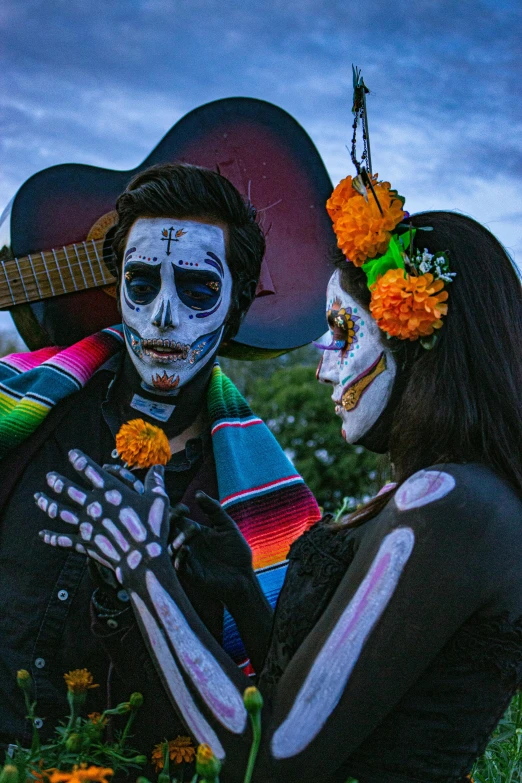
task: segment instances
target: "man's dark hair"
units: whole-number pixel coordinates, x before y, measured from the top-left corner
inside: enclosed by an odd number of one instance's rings
[[[226,325],[225,338],[230,339],[236,334],[242,320],[254,298],[265,248],[264,234],[256,220],[256,211],[229,181],[218,173],[202,167],[181,163],[177,164],[162,164],[151,167],[135,176],[117,201],[118,222],[113,241],[113,250],[120,270],[129,231],[137,219],[146,217],[193,218],[206,222],[219,222],[225,224],[228,230],[226,260],[233,278],[232,301]]]

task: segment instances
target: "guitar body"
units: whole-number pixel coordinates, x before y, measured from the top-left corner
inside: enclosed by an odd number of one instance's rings
[[[307,134],[290,115],[272,104],[249,98],[230,98],[203,105],[182,118],[138,167],[129,171],[116,171],[78,164],[56,165],[34,175],[22,186],[0,220],[2,252],[19,257],[106,236],[103,259],[111,271],[110,241],[116,199],[136,173],[156,163],[187,162],[219,170],[255,205],[267,237],[267,249],[257,296],[236,338],[222,352],[238,358],[261,358],[275,355],[308,343],[324,332],[324,294],[331,271],[330,258],[336,243],[324,205],[331,192],[331,183],[318,152]],[[92,288],[13,307],[11,311],[20,334],[31,349],[51,344],[67,345],[120,320],[114,286]]]

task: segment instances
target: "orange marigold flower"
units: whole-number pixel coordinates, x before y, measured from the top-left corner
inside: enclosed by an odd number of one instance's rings
[[[368,189],[368,201],[353,188],[351,175],[345,178],[336,187],[327,202],[326,207],[332,221],[339,247],[350,261],[359,267],[367,260],[385,253],[388,247],[393,229],[402,221],[405,215],[402,202],[395,191],[391,189],[390,182],[377,182],[377,175],[372,175],[372,183],[382,211],[382,215],[372,193]]]
[[[175,739],[168,742],[169,753],[169,758],[176,764],[180,764],[184,762],[189,763],[193,761],[196,752],[190,737],[186,736],[179,736]],[[164,765],[163,761],[165,749],[165,741],[155,746],[152,753],[152,762],[154,763],[156,771],[163,769]]]
[[[69,692],[83,694],[89,689],[96,688],[100,686],[93,683],[93,675],[85,668],[83,669],[75,669],[63,675]]]
[[[104,768],[93,766],[87,767],[86,763],[79,766],[74,766],[72,772],[62,772],[58,770],[52,770],[49,779],[50,783],[86,783],[90,782],[97,783],[110,783],[107,778],[113,775],[113,770],[109,768]]]
[[[442,325],[441,317],[447,313],[447,303],[448,293],[443,290],[444,284],[442,280],[434,280],[433,275],[428,273],[420,276],[406,275],[403,269],[393,269],[387,271],[372,287],[370,310],[379,327],[389,335],[403,339],[414,340],[418,338],[431,335],[435,329],[439,329]]]
[[[122,425],[116,436],[116,448],[121,459],[131,467],[147,468],[157,464],[166,464],[171,456],[171,450],[167,437],[162,429],[140,419],[133,419]]]
[[[100,713],[98,712],[92,712],[94,713],[89,713],[87,717],[90,721],[92,725],[99,727],[104,726],[108,723],[108,718]]]

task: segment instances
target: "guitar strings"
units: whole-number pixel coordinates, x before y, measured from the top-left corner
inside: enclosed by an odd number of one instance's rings
[[[117,280],[110,271],[103,257],[103,248],[105,239],[82,242],[32,254],[19,258],[3,259],[0,264],[6,280],[8,290],[5,291],[5,295],[0,294],[0,308],[17,303],[21,300],[32,301],[58,295],[114,284]],[[85,272],[92,279],[92,283],[88,282]],[[96,279],[98,274],[102,280]],[[81,276],[79,281],[78,270]]]

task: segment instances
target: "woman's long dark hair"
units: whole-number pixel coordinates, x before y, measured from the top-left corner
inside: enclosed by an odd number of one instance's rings
[[[449,286],[448,312],[433,350],[423,350],[417,342],[394,341],[397,361],[408,375],[406,386],[394,413],[388,448],[398,486],[418,470],[434,464],[476,462],[484,464],[509,483],[522,498],[522,287],[514,266],[502,245],[486,228],[467,216],[449,212],[424,212],[410,218],[414,227],[431,226],[433,231],[417,231],[415,245],[419,250],[447,251],[455,278]],[[369,294],[362,271],[345,262],[340,262],[342,286],[364,305],[368,306]],[[373,500],[346,520],[349,524],[358,525],[377,514],[390,498],[393,490]]]

